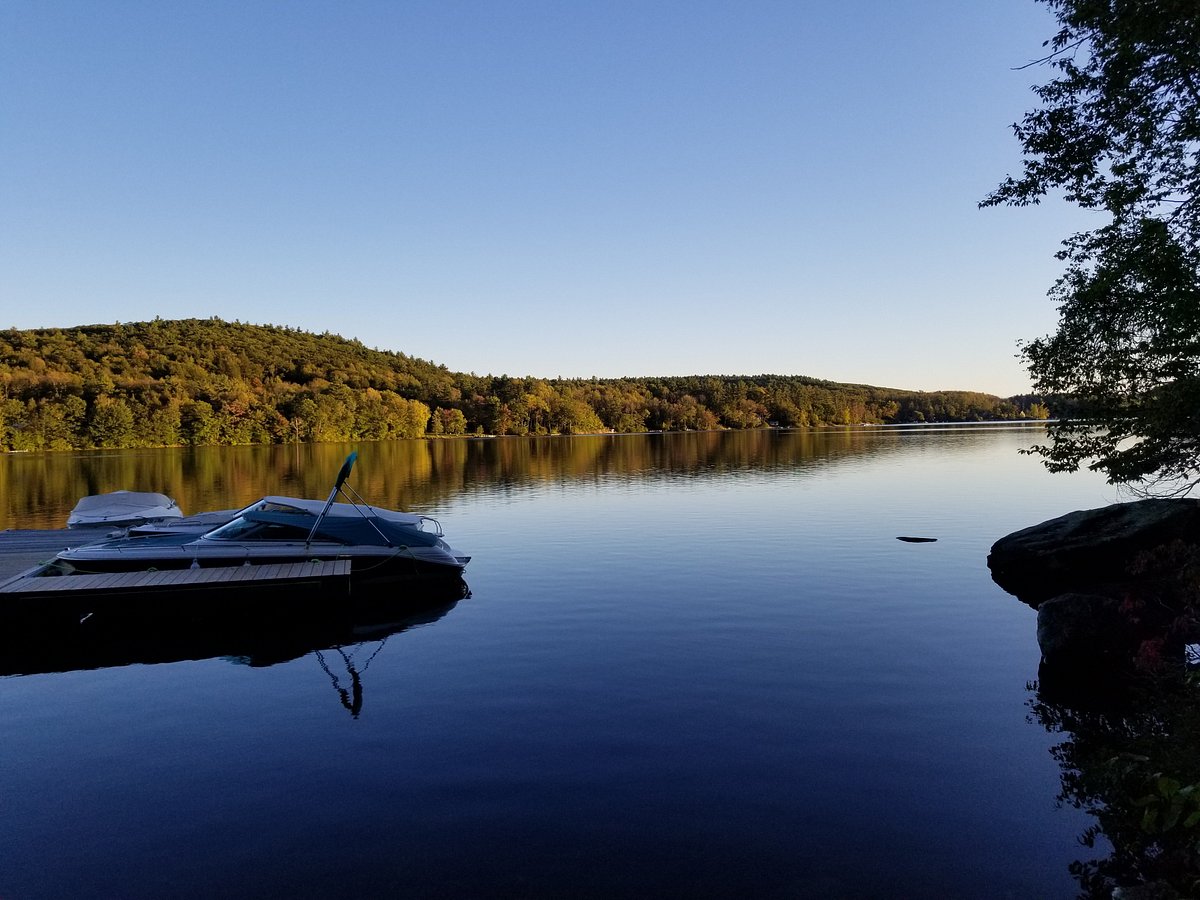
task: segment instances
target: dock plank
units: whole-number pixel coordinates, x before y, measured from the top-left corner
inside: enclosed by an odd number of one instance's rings
[[[36,565],[49,561],[59,552],[68,547],[78,547],[108,539],[111,529],[8,529],[0,532],[0,581],[19,574]]]
[[[18,594],[35,590],[39,592],[64,592],[129,591],[160,589],[176,586],[197,587],[229,584],[296,581],[318,579],[340,579],[349,577],[351,568],[350,560],[335,560],[297,563],[111,573],[21,578],[0,584],[0,594]]]

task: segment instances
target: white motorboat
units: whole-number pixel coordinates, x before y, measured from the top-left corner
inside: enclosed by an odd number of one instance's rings
[[[63,550],[45,574],[70,575],[283,564],[300,562],[349,560],[351,584],[374,585],[413,576],[460,575],[470,558],[448,545],[439,523],[431,517],[368,506],[345,483],[357,455],[352,453],[345,462],[326,501],[267,495],[235,513],[227,521],[199,534],[172,532],[165,533],[123,537]],[[349,502],[334,502],[340,493]]]
[[[182,517],[182,512],[174,499],[160,493],[120,490],[113,492],[86,496],[80,499],[69,515],[67,522],[67,528],[97,526],[123,527],[165,522]]]

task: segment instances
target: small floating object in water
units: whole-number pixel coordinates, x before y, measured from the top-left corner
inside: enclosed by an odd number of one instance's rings
[[[904,542],[915,543],[937,542],[938,538],[925,537],[903,536],[898,536],[897,539]]]

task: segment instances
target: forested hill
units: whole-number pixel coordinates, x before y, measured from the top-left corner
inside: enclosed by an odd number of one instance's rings
[[[282,327],[229,323],[214,318],[0,332],[0,450],[387,439],[435,434],[538,434],[847,424],[983,420],[1045,416],[1045,409],[1028,398],[1004,399],[971,391],[913,392],[787,376],[727,376],[562,380],[464,374],[400,353],[370,349],[358,341]]]

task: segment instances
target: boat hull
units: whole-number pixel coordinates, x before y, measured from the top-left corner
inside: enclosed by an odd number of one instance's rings
[[[280,622],[299,617],[359,615],[380,608],[428,605],[433,600],[459,599],[468,592],[459,572],[405,573],[405,577],[353,579],[351,561],[336,560],[191,569],[126,570],[66,575],[58,574],[52,565],[38,567],[0,585],[0,621],[8,628],[57,628],[97,621],[135,626],[150,624],[190,628],[203,624],[274,620]]]
[[[300,657],[315,650],[381,639],[414,626],[438,620],[470,593],[464,583],[445,580],[427,590],[398,596],[356,594],[353,599],[322,597],[319,592],[302,595],[281,593],[230,600],[225,606],[217,596],[216,602],[159,604],[140,608],[136,602],[118,604],[84,619],[39,615],[19,624],[7,623],[0,635],[0,676],[57,672],[224,657],[253,666],[267,666]]]
[[[318,552],[303,554],[272,552],[258,552],[247,554],[200,554],[181,556],[168,554],[136,556],[124,555],[119,558],[60,553],[56,561],[65,576],[139,571],[198,570],[252,566],[283,565],[314,561],[324,562],[345,561],[350,565],[349,579],[353,585],[370,586],[430,576],[461,577],[464,566],[452,558],[427,558],[405,553],[374,554]]]
[[[347,561],[351,584],[358,586],[384,585],[393,582],[439,575],[461,577],[467,558],[459,556],[442,541],[426,546],[350,546],[328,542],[241,542],[198,539],[188,541],[172,535],[122,539],[65,550],[56,555],[55,565],[66,575],[101,573],[278,565],[318,561],[322,562]]]

